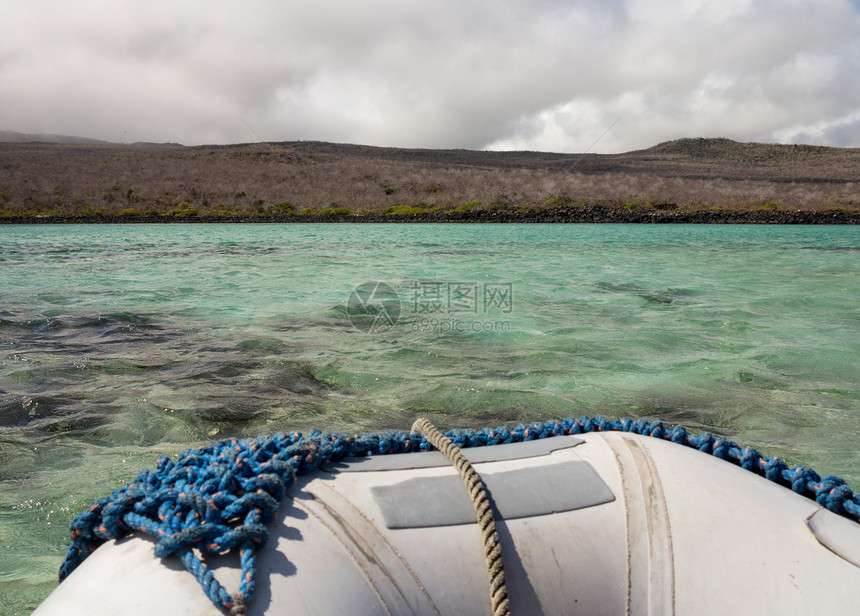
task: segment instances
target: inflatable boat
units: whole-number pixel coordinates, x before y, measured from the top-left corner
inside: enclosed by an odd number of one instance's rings
[[[706,433],[698,436],[654,422],[582,418],[492,430],[448,432],[440,437],[419,431],[375,435],[293,434],[244,441],[232,440],[182,454],[178,460],[162,459],[156,471],[142,471],[136,481],[95,504],[72,524],[72,546],[61,573],[62,582],[35,612],[38,616],[110,614],[460,614],[689,614],[856,614],[860,572],[860,498],[838,478],[820,476]],[[480,478],[470,487],[463,468]]]

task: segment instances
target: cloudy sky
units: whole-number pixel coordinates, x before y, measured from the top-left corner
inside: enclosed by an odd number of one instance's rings
[[[860,0],[356,0],[134,1],[2,0],[0,10],[0,129],[24,132],[67,134],[116,141],[174,141],[190,145],[304,139],[406,147],[537,150],[565,152],[623,152],[686,136],[722,136],[744,141],[768,141],[860,147]]]

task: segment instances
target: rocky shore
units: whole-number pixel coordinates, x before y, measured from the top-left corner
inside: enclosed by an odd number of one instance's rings
[[[167,217],[152,214],[133,216],[20,216],[0,219],[0,224],[57,224],[202,223],[571,223],[674,224],[860,224],[860,212],[839,210],[709,210],[686,212],[656,211],[616,208],[594,205],[581,207],[561,207],[550,209],[527,211],[499,211],[477,210],[458,212],[412,214],[390,214],[368,213],[361,214],[255,215]]]

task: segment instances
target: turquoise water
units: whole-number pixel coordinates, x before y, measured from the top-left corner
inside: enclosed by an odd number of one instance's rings
[[[584,414],[643,417],[710,430],[860,485],[860,228],[851,226],[399,225],[230,225],[0,226],[0,613],[28,613],[51,588],[67,546],[67,523],[93,499],[121,485],[157,458],[209,440],[311,428],[356,431],[407,428],[419,413],[444,427],[481,426]],[[370,280],[383,285],[353,289]]]

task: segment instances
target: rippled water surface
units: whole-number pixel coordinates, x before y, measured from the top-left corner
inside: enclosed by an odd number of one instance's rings
[[[860,228],[850,226],[334,225],[0,226],[0,613],[28,613],[51,588],[67,546],[67,523],[95,497],[107,494],[157,458],[209,440],[311,428],[358,431],[408,427],[419,413],[445,427],[482,426],[585,414],[644,417],[730,435],[736,441],[860,484]]]

